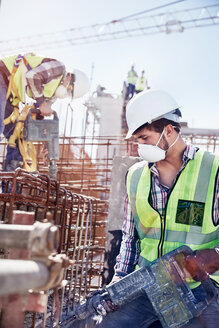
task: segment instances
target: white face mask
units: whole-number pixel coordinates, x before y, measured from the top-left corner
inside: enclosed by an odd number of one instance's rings
[[[163,135],[165,128],[164,129],[161,135],[156,144],[157,145],[139,144],[138,145],[138,153],[141,158],[149,162],[153,162],[152,163],[160,161],[166,158],[166,151],[158,147],[158,145]],[[173,144],[169,146],[168,150],[176,143],[179,137],[179,133],[176,139],[173,143]]]
[[[57,98],[63,99],[68,97],[69,96],[68,93],[67,88],[65,86],[61,85],[59,85],[56,90],[54,96]]]

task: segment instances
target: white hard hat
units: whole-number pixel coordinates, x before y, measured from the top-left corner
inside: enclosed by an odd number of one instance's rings
[[[141,92],[133,97],[129,102],[126,107],[126,118],[127,124],[129,129],[125,139],[129,139],[132,135],[138,128],[147,123],[151,124],[152,122],[162,118],[166,118],[175,122],[180,122],[180,118],[181,114],[178,108],[179,107],[175,100],[167,92],[160,90],[153,90],[149,91],[148,90]]]
[[[80,70],[76,69],[71,70],[73,71],[69,71],[67,72],[72,73],[75,75],[74,90],[74,98],[79,98],[83,96],[89,91],[90,87],[90,83],[88,78],[86,74]]]

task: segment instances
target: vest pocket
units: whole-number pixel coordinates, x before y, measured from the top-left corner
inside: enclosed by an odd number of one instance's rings
[[[203,224],[203,220],[204,214],[205,203],[192,201],[182,200],[178,200],[177,210],[175,222],[177,223],[194,226],[199,226],[200,228]]]

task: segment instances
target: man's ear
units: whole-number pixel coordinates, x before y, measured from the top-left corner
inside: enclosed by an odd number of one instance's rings
[[[166,127],[165,125],[166,135],[168,137],[172,136],[173,132],[175,131],[173,125],[172,124],[168,124]]]

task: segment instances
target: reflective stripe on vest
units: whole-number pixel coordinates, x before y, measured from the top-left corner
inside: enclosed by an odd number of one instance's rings
[[[195,156],[194,160],[190,160],[179,176],[170,194],[166,207],[166,213],[165,218],[161,218],[160,214],[154,209],[150,205],[148,200],[150,192],[151,182],[151,173],[145,162],[141,164],[138,163],[130,168],[127,179],[127,190],[131,206],[134,223],[139,235],[141,247],[140,264],[146,264],[182,245],[186,245],[194,250],[214,247],[219,244],[218,229],[214,225],[212,221],[212,208],[213,204],[215,180],[217,173],[219,161],[219,156],[215,156],[207,152],[198,151]],[[201,226],[176,222],[178,205],[179,200],[191,202],[197,202],[204,205],[203,221]]]
[[[19,66],[14,76],[13,80],[17,90],[19,98],[15,96],[17,95],[12,91],[13,100],[12,103],[13,105],[17,105],[20,101],[25,102],[25,100],[23,96],[24,92],[23,93],[22,72],[22,65],[19,65]],[[54,94],[54,93],[60,82],[63,76],[61,74],[61,76],[44,85],[43,93],[45,98],[51,98]],[[45,57],[36,56],[31,54],[25,56],[27,63],[31,66],[29,67],[34,68],[40,65],[45,58]],[[15,55],[14,56],[6,57],[2,59],[1,59],[4,63],[11,75],[13,69],[15,60],[19,56]],[[32,97],[30,90],[27,90],[28,96]]]

